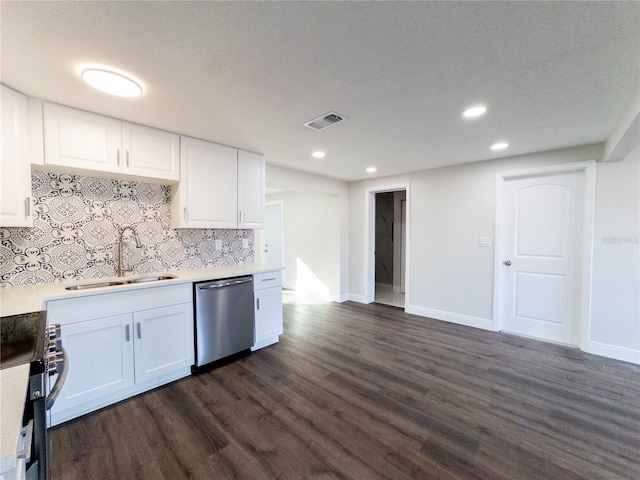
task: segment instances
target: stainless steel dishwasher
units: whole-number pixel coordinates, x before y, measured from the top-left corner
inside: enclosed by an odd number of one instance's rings
[[[231,355],[251,348],[254,343],[254,311],[253,280],[252,276],[247,276],[195,283],[195,333],[196,361],[192,371],[204,365]]]

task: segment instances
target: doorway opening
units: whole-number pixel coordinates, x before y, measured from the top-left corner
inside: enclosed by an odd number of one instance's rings
[[[365,253],[366,257],[365,266],[365,302],[370,303],[374,302],[404,308],[408,303],[408,271],[409,261],[408,256],[409,234],[409,184],[404,184],[372,189],[368,189],[365,193],[366,229],[367,234]]]
[[[405,304],[404,261],[406,254],[406,191],[397,191],[395,192],[384,192],[375,194],[375,290],[374,302],[404,308]]]

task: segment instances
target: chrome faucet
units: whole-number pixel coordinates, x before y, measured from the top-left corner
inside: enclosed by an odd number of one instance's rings
[[[133,234],[137,249],[142,247],[138,234],[132,226],[126,226],[128,227],[121,228],[119,234],[118,264],[117,267],[117,276],[119,277],[123,276],[125,272],[131,272],[134,270],[130,268],[123,268],[123,257],[122,253],[123,249],[123,238],[124,234],[127,230],[131,230]]]

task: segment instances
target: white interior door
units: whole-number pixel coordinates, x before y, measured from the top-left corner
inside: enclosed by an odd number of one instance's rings
[[[575,345],[579,343],[578,297],[580,276],[578,271],[583,215],[583,174],[576,172],[505,180],[504,189],[501,269],[503,270],[502,323],[503,330],[556,342]]]
[[[270,204],[265,207],[265,226],[263,235],[264,243],[262,247],[263,251],[263,258],[265,263],[276,266],[284,266],[283,249],[283,206],[280,202],[275,204]]]

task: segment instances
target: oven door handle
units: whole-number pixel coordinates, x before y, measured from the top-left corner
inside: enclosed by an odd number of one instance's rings
[[[60,348],[59,353],[61,354],[56,362],[56,366],[59,368],[62,362],[62,368],[59,372],[58,377],[48,396],[47,395],[45,406],[46,410],[50,410],[53,406],[55,402],[66,379],[68,371],[68,363],[66,353],[64,348]]]

